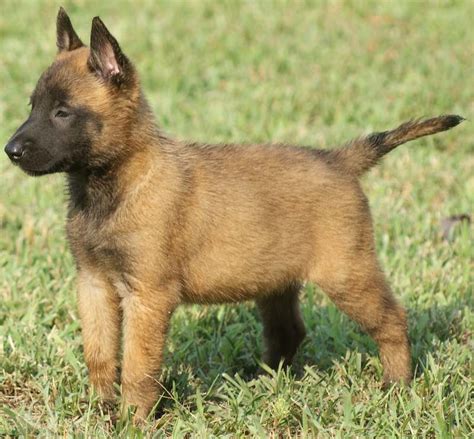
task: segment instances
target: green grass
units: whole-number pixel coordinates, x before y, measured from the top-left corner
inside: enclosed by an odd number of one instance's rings
[[[458,213],[471,213],[474,205],[474,128],[470,121],[452,131],[407,145],[392,153],[363,181],[374,213],[378,253],[395,292],[408,309],[416,377],[411,388],[380,390],[381,369],[374,343],[334,307],[320,291],[309,285],[303,293],[302,310],[309,333],[290,371],[259,375],[262,327],[252,304],[180,308],[173,318],[161,381],[166,389],[161,405],[162,416],[139,431],[126,421],[115,425],[94,399],[89,398],[75,298],[74,269],[64,236],[65,199],[62,175],[30,179],[0,155],[0,435],[22,435],[98,437],[136,435],[212,437],[468,437],[473,431],[472,331],[474,326],[472,288],[472,226],[458,227],[451,243],[440,239],[439,224],[443,217]],[[100,15],[138,67],[148,96],[164,129],[182,138],[206,141],[276,141],[330,147],[362,133],[390,128],[409,118],[454,112],[473,120],[474,5],[470,0],[430,2],[402,1],[287,2],[251,1],[173,1],[107,2],[63,1],[80,35],[87,41],[92,16]],[[27,100],[41,71],[50,63],[55,52],[55,19],[58,3],[51,1],[2,0],[0,23],[0,138],[3,144],[27,115]]]

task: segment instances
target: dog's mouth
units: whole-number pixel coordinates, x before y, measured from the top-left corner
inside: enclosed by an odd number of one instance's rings
[[[23,163],[20,161],[14,162],[16,161],[12,161],[15,165],[19,166],[21,170],[25,172],[27,175],[34,176],[38,176],[43,175],[49,173],[49,169],[47,168],[42,167],[28,166],[28,164]]]
[[[36,151],[24,150],[23,154],[18,159],[14,159],[10,158],[11,163],[17,166],[28,175],[33,176],[39,176],[55,172],[57,172],[63,164],[61,160],[55,164],[51,156],[45,157],[41,154],[35,154]]]
[[[34,177],[49,174],[52,172],[48,170],[34,170],[23,167],[20,168],[28,175]]]
[[[67,159],[65,159],[54,162],[50,160],[45,165],[41,166],[36,166],[28,165],[28,163],[18,163],[21,169],[27,174],[31,176],[40,176],[60,172],[67,172],[69,168],[68,161]]]
[[[53,165],[51,166],[39,167],[29,166],[19,163],[19,166],[27,175],[32,176],[40,176],[52,173],[57,172],[57,166]]]

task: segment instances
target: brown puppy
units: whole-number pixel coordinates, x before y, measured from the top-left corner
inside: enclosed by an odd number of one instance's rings
[[[11,160],[33,176],[60,171],[67,174],[70,199],[67,228],[68,237],[77,264],[79,307],[83,331],[85,356],[92,385],[105,399],[113,398],[122,342],[123,348],[121,375],[124,407],[137,406],[137,418],[145,418],[158,397],[157,378],[170,317],[180,303],[218,303],[255,299],[262,315],[267,348],[266,361],[275,368],[281,360],[289,364],[305,334],[298,306],[298,291],[305,280],[318,284],[344,312],[360,324],[378,343],[386,382],[411,380],[411,364],[405,312],[392,295],[376,257],[370,211],[358,179],[385,154],[402,143],[454,127],[463,119],[453,115],[402,124],[399,128],[352,141],[340,149],[325,151],[278,145],[207,145],[177,142],[161,134],[140,87],[137,72],[99,18],[93,19],[90,48],[84,46],[61,8],[57,21],[57,43],[59,52],[54,62],[42,75],[33,94],[31,114],[5,147]]]

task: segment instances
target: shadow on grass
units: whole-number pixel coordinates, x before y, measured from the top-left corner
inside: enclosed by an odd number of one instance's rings
[[[202,392],[210,394],[212,388],[222,382],[222,373],[230,375],[239,374],[246,382],[256,378],[262,373],[260,361],[263,348],[261,323],[256,309],[248,305],[230,305],[225,307],[225,317],[219,316],[222,312],[222,307],[211,307],[204,311],[197,317],[187,317],[185,325],[180,325],[179,333],[171,335],[172,352],[167,353],[165,373],[161,379],[167,395],[176,395],[179,402],[196,393],[196,387]],[[334,363],[343,363],[348,351],[362,353],[362,370],[370,357],[378,356],[377,347],[373,340],[360,330],[358,326],[332,305],[319,307],[307,299],[302,302],[301,308],[307,331],[307,336],[296,356],[291,372],[297,379],[303,376],[305,366],[314,366],[321,371],[329,371],[334,368]],[[436,306],[429,308],[408,308],[413,367],[418,376],[422,374],[426,364],[426,357],[437,349],[439,344],[448,340],[456,340],[461,343],[465,343],[468,336],[462,328],[463,309],[472,306],[469,299],[454,302],[446,306]],[[176,398],[170,397],[160,403],[159,412],[176,402]]]

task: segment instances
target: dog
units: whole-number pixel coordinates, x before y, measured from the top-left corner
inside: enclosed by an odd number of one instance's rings
[[[324,290],[340,310],[357,322],[377,342],[384,371],[384,383],[410,382],[412,375],[406,313],[394,298],[377,259],[369,205],[358,180],[386,154],[403,143],[452,128],[464,119],[457,114],[407,122],[395,129],[355,139],[337,149],[322,150],[283,145],[214,145],[179,142],[160,132],[140,85],[138,72],[99,17],[93,18],[89,47],[84,46],[65,11],[61,7],[57,17],[57,55],[51,66],[42,74],[31,97],[31,113],[4,148],[11,161],[27,173],[36,176],[58,172],[66,173],[69,201],[66,233],[78,270],[78,306],[81,319],[85,357],[92,386],[104,400],[115,400],[114,384],[119,376],[119,357],[122,350],[121,382],[123,410],[134,407],[136,421],[146,418],[160,395],[157,380],[170,319],[177,305],[221,303],[255,300],[263,321],[266,346],[265,361],[272,367],[290,363],[306,332],[299,311],[298,293],[304,282],[313,282]]]

